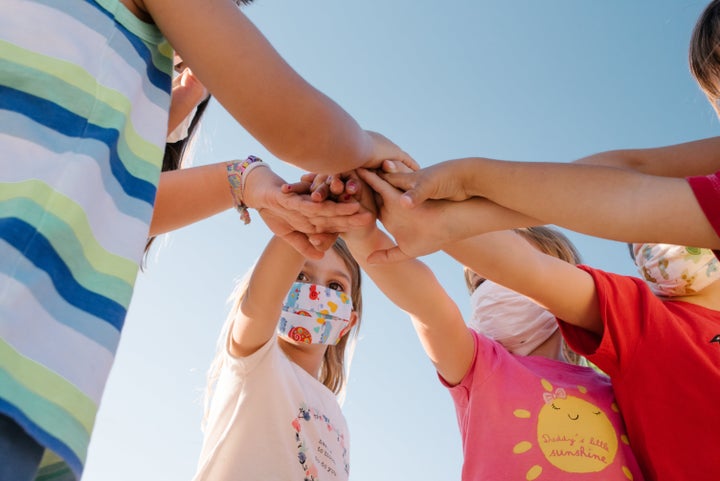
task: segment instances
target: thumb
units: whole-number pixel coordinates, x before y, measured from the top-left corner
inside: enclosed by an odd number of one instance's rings
[[[430,197],[424,193],[421,189],[416,187],[404,192],[400,198],[400,203],[408,207],[413,207],[418,205]]]
[[[389,264],[411,259],[408,255],[402,252],[398,246],[395,246],[389,249],[379,250],[375,251],[368,256],[367,261],[370,264]]]

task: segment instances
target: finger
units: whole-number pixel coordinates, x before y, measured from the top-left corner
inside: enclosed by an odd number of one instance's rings
[[[394,159],[400,161],[405,166],[412,171],[416,171],[421,169],[419,165],[410,155],[403,151],[404,156],[397,159]]]
[[[315,226],[315,232],[322,233],[339,233],[346,232],[353,228],[367,225],[373,221],[374,217],[372,213],[368,211],[364,211],[355,214],[346,216],[324,217],[312,217],[307,220]]]
[[[387,200],[399,195],[400,193],[394,186],[387,182],[377,174],[366,169],[358,169],[357,171],[360,178],[369,185],[372,189],[383,197],[383,200]]]
[[[380,172],[379,175],[384,181],[401,190],[406,191],[414,189],[417,185],[417,174],[413,173],[397,172]]]
[[[311,184],[314,182],[315,178],[318,175],[315,173],[305,173],[300,177],[300,181],[305,182],[307,182]]]
[[[313,201],[317,202],[321,202],[326,200],[330,193],[328,185],[323,183],[312,190],[310,197]]]
[[[398,245],[389,249],[375,251],[368,256],[367,261],[370,264],[388,264],[403,261],[411,258],[399,249]]]
[[[314,190],[318,188],[318,187],[322,185],[326,185],[329,176],[326,174],[317,174],[313,177],[312,184],[312,189]]]
[[[385,160],[382,165],[382,171],[386,173],[412,173],[413,171],[411,168],[401,162],[393,160]]]
[[[308,238],[308,236],[302,233],[295,231],[282,236],[285,241],[306,258],[318,260],[323,258],[325,250],[320,250],[311,244]]]
[[[311,217],[323,217],[346,216],[356,214],[360,209],[360,204],[357,202],[338,203],[330,201],[317,202],[309,200],[309,196],[290,195],[280,196],[278,200],[281,207],[291,211],[298,211],[301,215]]]
[[[338,233],[321,233],[317,234],[312,234],[308,236],[309,241],[314,247],[317,250],[325,252],[333,245],[338,237]]]
[[[283,184],[281,187],[281,191],[284,193],[309,194],[310,190],[311,183],[303,181],[299,181],[301,182]]]
[[[338,196],[344,192],[346,188],[345,183],[340,176],[332,176],[329,186],[330,191],[333,195]]]

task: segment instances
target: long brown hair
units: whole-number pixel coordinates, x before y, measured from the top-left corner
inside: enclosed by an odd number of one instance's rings
[[[716,112],[720,113],[720,106],[716,105],[720,97],[720,0],[713,0],[706,7],[697,21],[691,36],[689,51],[689,63],[690,69],[697,82],[712,104]]]

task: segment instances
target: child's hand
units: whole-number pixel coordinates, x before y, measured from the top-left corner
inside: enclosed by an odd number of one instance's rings
[[[280,188],[286,183],[269,168],[261,168],[253,171],[246,184],[244,200],[248,206],[257,210],[267,225],[275,234],[284,239],[305,256],[311,258],[321,258],[326,250],[332,245],[338,233],[360,225],[367,225],[374,217],[366,211],[360,211],[361,207],[355,200],[344,203],[329,201],[318,202],[310,200],[310,195],[298,193],[284,193]]]
[[[304,194],[309,192],[311,200],[320,202],[328,199],[337,201],[340,200],[348,200],[350,196],[354,196],[358,192],[357,175],[352,172],[348,173],[332,175],[311,173],[307,173],[301,176],[300,182],[282,185],[283,192]]]
[[[370,131],[365,131],[371,139],[373,144],[373,149],[372,160],[361,166],[368,169],[379,168],[386,159],[398,161],[410,169],[415,170],[419,170],[419,164],[408,154],[401,149],[395,144],[384,136],[376,132]]]
[[[441,249],[444,244],[452,240],[448,235],[451,229],[444,214],[448,205],[454,204],[447,201],[429,201],[418,206],[411,212],[401,205],[402,192],[384,180],[376,173],[363,169],[358,169],[358,175],[380,196],[379,207],[379,219],[394,238],[398,245],[390,249],[375,252],[367,259],[371,263],[382,263],[395,262],[431,253]]]
[[[393,186],[404,191],[400,202],[408,206],[415,206],[428,199],[443,199],[455,201],[461,201],[474,196],[465,187],[467,179],[472,172],[464,161],[466,159],[459,159],[442,162],[414,172],[403,165],[396,162],[383,162],[384,172],[381,177]]]

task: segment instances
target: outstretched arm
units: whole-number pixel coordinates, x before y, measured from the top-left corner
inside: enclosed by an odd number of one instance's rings
[[[428,356],[441,376],[451,384],[459,383],[471,365],[474,349],[473,340],[458,308],[442,287],[430,269],[423,263],[415,259],[410,259],[387,265],[374,265],[367,262],[367,256],[375,250],[389,248],[394,243],[374,223],[372,226],[357,228],[342,234],[354,257],[382,292],[401,309],[409,314],[417,334]]]
[[[404,205],[416,205],[426,198],[465,198],[476,196],[484,197],[506,208],[519,212],[541,224],[554,224],[579,232],[604,238],[630,242],[659,242],[715,248],[720,248],[720,239],[705,216],[685,178],[643,174],[637,171],[593,165],[504,161],[480,158],[468,158],[444,162],[413,173],[389,173],[384,176],[390,183],[406,191]],[[708,162],[693,172],[705,171],[712,164]],[[494,229],[481,226],[487,232]]]
[[[554,314],[567,322],[598,333],[602,331],[602,326],[594,282],[588,273],[568,263],[539,251],[516,233],[507,230],[482,235],[457,242],[444,244],[443,249],[462,264],[490,280],[531,298]],[[483,199],[474,199],[462,202],[434,201],[444,202],[445,208],[443,215],[435,215],[423,205],[410,216],[405,215],[405,209],[400,205],[402,192],[371,172],[363,172],[362,176],[382,198],[380,218],[387,229],[393,236],[401,234],[408,237],[422,237],[430,225],[441,230],[448,219],[467,224],[475,218],[472,212],[463,210],[463,204],[474,202],[488,202]]]
[[[246,293],[232,327],[232,339],[231,352],[237,356],[248,356],[264,345],[273,335],[278,324],[282,303],[292,284],[296,279],[304,263],[304,258],[283,240],[274,236],[270,241],[257,262],[251,275]]]
[[[416,206],[410,211],[402,205],[402,192],[386,182],[375,173],[364,169],[358,169],[358,175],[381,195],[385,204],[380,213],[382,224],[393,226],[391,232],[397,244],[374,252],[369,260],[375,263],[387,263],[424,255],[444,249],[446,245],[489,231],[505,230],[519,226],[539,225],[538,221],[496,204],[484,198],[474,197],[461,202],[442,200],[428,200]]]
[[[282,192],[283,180],[268,168],[263,167],[252,171],[246,181],[245,196],[244,200],[247,205],[258,210],[269,228],[277,235],[282,237],[306,257],[319,258],[334,239],[334,235],[317,235],[322,232],[334,232],[371,221],[369,214],[358,213],[359,207],[357,203],[314,202],[306,195]],[[226,164],[221,163],[165,172],[161,174],[149,235],[155,236],[193,223],[233,207],[233,199],[227,177]],[[309,242],[308,234],[313,234],[314,240],[321,240],[317,248]]]
[[[135,4],[148,13],[181,57],[213,95],[240,124],[278,158],[304,169],[327,173],[347,171],[362,165],[377,165],[382,159],[391,158],[411,163],[412,159],[388,139],[362,129],[352,117],[336,103],[309,84],[288,65],[262,34],[232,1],[186,0],[180,8],[175,0],[135,0]]]
[[[603,326],[594,282],[590,274],[558,258],[542,253],[513,231],[499,231],[478,236],[446,246],[445,251],[459,262],[480,275],[496,283],[520,293],[533,300],[564,321],[602,335]]]
[[[713,137],[690,142],[657,148],[613,150],[591,155],[574,161],[577,164],[595,165],[628,169],[651,175],[671,177],[685,177],[712,174],[720,169],[720,137]]]

